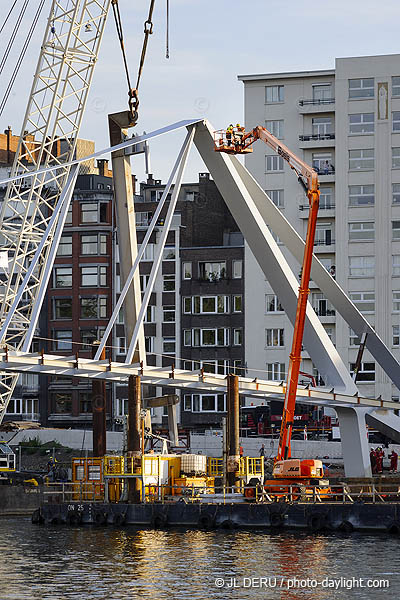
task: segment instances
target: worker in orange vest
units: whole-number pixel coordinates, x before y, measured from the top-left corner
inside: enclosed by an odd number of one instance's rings
[[[376,451],[376,470],[378,474],[381,474],[383,471],[383,464],[384,452],[382,448],[380,446]]]

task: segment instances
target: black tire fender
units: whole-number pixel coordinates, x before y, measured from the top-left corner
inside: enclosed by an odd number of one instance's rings
[[[400,535],[400,522],[398,521],[393,521],[387,528],[387,532],[392,535]]]
[[[209,530],[215,527],[215,522],[212,516],[213,515],[207,514],[209,513],[205,513],[200,515],[198,523],[198,526],[200,529]]]
[[[352,523],[346,520],[345,520],[339,525],[338,530],[344,533],[352,533],[354,530]]]
[[[155,529],[159,529],[164,528],[167,524],[167,517],[164,513],[161,513],[154,515],[152,521],[152,527]]]
[[[117,526],[123,526],[121,525],[125,524],[126,518],[126,514],[121,512],[122,513],[116,513],[113,518],[113,524]]]
[[[97,511],[94,515],[93,519],[95,524],[98,525],[103,525],[107,524],[107,514],[103,511]]]
[[[219,524],[220,528],[225,529],[231,530],[236,528],[237,527],[235,522],[233,520],[229,519],[226,519]]]
[[[273,512],[271,513],[270,514],[270,525],[273,527],[282,527],[284,522],[284,518],[283,515],[279,512]]]
[[[69,513],[68,514],[66,520],[67,525],[74,526],[81,524],[82,520],[82,517],[80,513],[71,512]]]
[[[322,530],[324,527],[324,516],[318,513],[313,513],[309,516],[308,521],[308,528],[312,531],[316,532]]]

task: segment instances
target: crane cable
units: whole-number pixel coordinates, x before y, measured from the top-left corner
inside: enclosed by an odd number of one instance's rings
[[[9,41],[8,43],[2,59],[0,63],[0,75],[3,70],[14,42],[27,7],[30,0],[25,0],[17,19],[17,21],[15,25]]]
[[[166,57],[168,60],[170,56],[169,53],[169,0],[166,0]]]
[[[129,110],[133,120],[133,124],[136,124],[138,117],[138,109],[139,105],[138,90],[144,64],[147,48],[148,38],[153,32],[153,28],[152,17],[154,8],[155,0],[150,0],[150,4],[148,17],[144,24],[144,33],[145,35],[140,60],[136,88],[132,88],[127,61],[125,49],[121,18],[119,9],[118,0],[112,0],[113,13],[123,58],[124,66],[127,80],[129,101],[128,102]]]
[[[38,21],[46,0],[40,0],[40,2],[28,33],[17,62],[9,82],[6,90],[0,104],[0,116],[2,115],[15,81],[24,58],[30,42]]]
[[[0,29],[0,34],[1,34],[12,12],[17,2],[17,0],[14,0],[14,2],[9,11],[5,19],[1,28]]]

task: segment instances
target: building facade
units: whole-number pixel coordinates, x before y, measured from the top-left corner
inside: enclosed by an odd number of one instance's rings
[[[314,252],[396,356],[400,357],[400,55],[337,59],[333,70],[239,76],[244,85],[246,129],[262,124],[299,156],[319,172],[321,197]],[[293,330],[276,297],[247,246],[245,250],[246,285],[245,290],[245,323],[247,344],[245,354],[248,367],[270,379],[285,379]],[[308,202],[291,171],[282,159],[262,144],[254,146],[254,153],[246,157],[246,166],[301,236],[305,238],[308,215]],[[310,283],[310,301],[343,360],[352,372],[358,351],[360,340],[321,292],[315,283]],[[365,350],[357,382],[363,395],[390,398],[399,394],[369,352]],[[304,350],[301,370],[315,375],[323,382],[324,374],[316,372],[308,354]],[[282,251],[295,273],[299,273],[301,257],[297,260],[282,247]]]

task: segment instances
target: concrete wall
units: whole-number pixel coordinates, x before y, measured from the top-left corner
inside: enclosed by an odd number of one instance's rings
[[[0,516],[7,516],[30,515],[39,507],[42,500],[41,487],[31,488],[25,488],[21,486],[14,486],[0,485]]]
[[[92,450],[93,446],[92,435],[92,431],[85,430],[51,429],[39,429],[41,430],[32,429],[19,432],[14,438],[15,433],[0,433],[0,440],[11,441],[12,446],[17,445],[22,441],[37,438],[43,443],[52,441],[56,441],[66,447],[82,450]],[[123,436],[122,432],[107,432],[107,452],[122,452]]]

